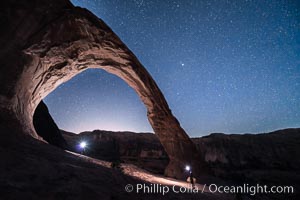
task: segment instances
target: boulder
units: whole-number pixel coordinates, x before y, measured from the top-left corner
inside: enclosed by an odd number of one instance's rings
[[[67,148],[67,143],[63,137],[60,131],[60,130],[51,116],[46,105],[42,100],[37,107],[34,113],[33,118],[33,122],[36,133],[49,143],[60,148],[65,149]]]

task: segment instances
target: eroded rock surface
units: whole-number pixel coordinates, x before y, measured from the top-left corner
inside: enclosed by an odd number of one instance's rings
[[[1,15],[2,25],[0,35],[0,62],[1,66],[0,81],[0,110],[2,122],[14,129],[18,129],[21,133],[28,134],[39,139],[33,127],[33,114],[39,102],[59,85],[88,68],[99,68],[118,76],[134,89],[147,108],[147,114],[149,121],[170,159],[169,164],[165,171],[166,175],[173,177],[182,178],[184,167],[188,162],[193,168],[195,174],[200,174],[202,167],[202,159],[196,148],[171,112],[163,95],[153,79],[131,51],[122,42],[105,23],[87,10],[73,6],[68,0],[41,0],[37,1],[33,0],[24,1],[10,0],[1,4]]]

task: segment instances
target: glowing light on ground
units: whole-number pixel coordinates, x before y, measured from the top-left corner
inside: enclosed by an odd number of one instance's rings
[[[81,141],[83,142],[80,142],[79,146],[83,149],[87,146],[87,143],[85,141]]]

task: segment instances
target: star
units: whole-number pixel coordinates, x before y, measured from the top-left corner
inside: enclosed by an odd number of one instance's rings
[[[104,0],[71,0],[74,5],[86,8],[105,21],[137,57],[154,79],[158,85],[175,115],[190,136],[197,136],[217,132],[241,133],[246,132],[264,132],[289,127],[300,127],[300,123],[298,119],[300,115],[300,72],[299,63],[300,57],[297,39],[300,34],[299,6],[293,1],[274,0],[272,6],[259,0],[253,0],[246,3],[242,1],[229,1],[224,3],[208,0],[190,0],[183,4],[173,0],[156,1],[152,0],[116,1]],[[60,128],[76,132],[94,129],[127,130],[152,131],[146,116],[146,109],[134,91],[118,78],[107,73],[98,74],[97,70],[91,71],[87,70],[60,86],[47,97],[45,101],[50,111]],[[224,120],[230,120],[229,124],[224,127]],[[79,127],[78,121],[83,123]]]

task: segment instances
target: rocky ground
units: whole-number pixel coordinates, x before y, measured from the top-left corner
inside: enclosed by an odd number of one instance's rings
[[[111,163],[68,151],[62,149],[33,138],[20,132],[18,128],[9,124],[0,123],[0,154],[1,158],[0,167],[0,189],[1,187],[0,199],[96,199],[206,199],[251,199],[255,200],[276,199],[299,199],[298,193],[291,195],[244,195],[240,196],[211,193],[206,190],[202,192],[194,194],[188,193],[169,193],[163,196],[162,194],[144,194],[133,192],[129,193],[125,191],[126,184],[160,184],[164,186],[176,185],[176,187],[183,187],[188,186],[186,182],[167,178],[161,175],[155,174],[130,164],[123,163],[120,167],[122,170],[117,167],[112,167]],[[272,152],[269,152],[273,143],[278,145],[278,152],[275,154],[279,159],[281,154],[291,154],[286,156],[286,160],[293,159],[295,163],[288,168],[281,168],[271,165],[267,168],[263,169],[266,165],[256,169],[248,164],[246,168],[235,166],[235,169],[228,170],[228,166],[232,161],[217,165],[219,161],[212,164],[215,168],[214,172],[223,170],[223,177],[214,175],[203,176],[198,179],[200,190],[206,184],[214,183],[221,185],[227,185],[238,184],[235,177],[229,175],[235,172],[246,178],[251,177],[244,180],[250,183],[258,183],[263,184],[264,182],[276,185],[294,185],[297,193],[299,176],[298,169],[291,167],[296,167],[299,161],[296,156],[298,152],[299,132],[293,132],[286,135],[280,132],[263,135],[269,142],[263,145],[258,144],[262,150],[259,152],[264,154],[257,159],[273,159]],[[236,145],[228,138],[233,137],[239,137],[243,138],[246,136],[233,136],[219,135],[215,140],[216,134],[211,137],[204,137],[202,145],[207,144],[206,150],[209,160],[213,163],[212,158],[219,158],[211,155],[215,152],[223,158],[238,160],[235,156],[237,153],[243,155],[244,149]],[[232,158],[225,153],[232,147]],[[135,139],[131,139],[127,135],[126,140],[132,143]],[[250,144],[254,142],[248,138],[244,142]],[[151,152],[151,143],[148,143],[148,151]],[[263,181],[255,182],[254,178],[258,178]],[[281,159],[282,165],[278,166],[284,166],[285,160]],[[144,134],[140,137],[147,142]],[[289,146],[282,149],[280,144]],[[218,152],[214,148],[222,149]],[[245,146],[246,150],[251,147]],[[258,135],[253,137],[262,137]],[[152,134],[150,137],[156,136]],[[221,142],[225,138],[225,142]],[[243,144],[240,140],[239,144]],[[237,149],[234,153],[233,149]],[[212,144],[219,144],[215,146]],[[270,166],[274,167],[272,170]]]
[[[88,145],[85,151],[85,154],[92,157],[108,161],[118,161],[135,164],[135,165],[148,170],[149,171],[159,174],[163,174],[166,167],[169,161],[168,157],[162,146],[157,138],[154,134],[148,133],[139,133],[139,134],[131,132],[116,132],[96,130],[92,132],[84,132],[77,135],[73,133],[62,131],[64,137],[68,143],[71,151],[80,153],[81,149],[78,146],[79,141],[86,141]]]
[[[110,163],[69,152],[22,134],[18,134],[14,129],[9,129],[1,124],[1,130],[5,130],[0,135],[0,154],[1,158],[0,167],[0,189],[1,187],[0,199],[8,200],[13,199],[28,199],[32,200],[39,199],[73,199],[108,199],[163,199],[206,199],[210,200],[219,199],[233,199],[232,195],[211,194],[206,192],[197,194],[181,194],[169,193],[163,196],[162,194],[146,194],[140,193],[138,194],[134,191],[129,193],[125,191],[125,187],[128,183],[133,185],[140,184],[160,183],[163,185],[174,184],[180,186],[183,182],[167,179],[161,176],[158,176],[129,165],[122,166],[123,170],[112,168]]]
[[[203,177],[202,183],[214,182],[220,182],[220,179],[227,183],[236,184],[248,183],[251,184],[282,185],[292,185],[299,189],[300,172],[299,167],[300,166],[299,159],[294,159],[300,157],[300,129],[286,129],[270,133],[230,135],[219,133],[212,134],[201,138],[192,138],[202,155],[212,171],[212,177],[207,178]],[[162,174],[168,162],[168,157],[154,134],[148,133],[115,132],[95,130],[91,132],[83,132],[77,135],[69,132],[62,131],[64,137],[69,144],[70,150],[80,152],[77,146],[80,141],[86,141],[89,145],[85,152],[86,155],[101,159],[115,162],[120,161],[124,163],[131,163],[138,167],[157,174]],[[271,198],[276,200],[276,196]],[[280,195],[279,199],[283,198]]]

